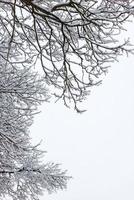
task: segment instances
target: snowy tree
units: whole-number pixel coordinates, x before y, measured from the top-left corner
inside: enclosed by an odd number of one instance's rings
[[[34,114],[37,113],[37,106],[42,102],[48,100],[47,89],[46,91],[44,79],[40,78],[39,75],[29,68],[22,66],[16,69],[14,64],[14,66],[6,62],[4,58],[0,57],[0,199],[27,200],[37,200],[42,193],[46,190],[50,192],[65,188],[69,177],[67,176],[65,171],[61,171],[58,164],[50,163],[43,164],[42,162],[43,152],[38,149],[38,145],[36,146],[32,146],[29,136],[29,127],[32,123]],[[4,48],[0,50],[2,51],[4,56]]]
[[[33,65],[41,65],[44,72],[47,83],[55,88],[55,96],[64,100],[65,105],[69,106],[70,102],[74,102],[74,107],[78,112],[77,103],[83,100],[89,92],[91,87],[99,84],[101,80],[102,75],[106,73],[110,62],[117,60],[117,57],[125,52],[128,53],[131,51],[129,47],[129,41],[124,39],[124,42],[120,43],[117,36],[124,30],[124,24],[130,16],[132,16],[134,12],[134,3],[130,0],[48,0],[0,0],[0,27],[1,31],[0,36],[0,42],[2,47],[3,38],[6,33],[8,47],[8,51],[5,59],[13,65],[17,61],[21,64],[22,61],[24,66]],[[14,51],[14,59],[10,59],[11,49]]]

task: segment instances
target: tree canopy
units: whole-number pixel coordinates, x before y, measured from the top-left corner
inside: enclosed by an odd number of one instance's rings
[[[40,150],[38,146],[33,146],[30,139],[29,134],[29,128],[33,121],[33,117],[37,112],[37,107],[43,102],[48,100],[47,90],[45,86],[44,78],[40,78],[39,75],[30,68],[27,68],[23,66],[17,69],[8,62],[5,61],[5,59],[0,57],[0,199],[25,200],[35,200],[39,199],[39,195],[43,193],[45,190],[49,192],[57,191],[59,189],[63,189],[66,187],[67,181],[70,178],[66,175],[66,171],[61,170],[58,164],[50,163],[43,164],[43,156],[44,152]]]
[[[43,102],[48,100],[48,93],[45,85],[50,86],[54,95],[59,99],[63,99],[65,105],[69,106],[73,104],[74,108],[77,112],[82,112],[79,108],[77,104],[83,100],[89,93],[92,87],[100,84],[102,76],[106,73],[111,62],[116,61],[118,57],[124,53],[132,52],[129,40],[120,41],[118,37],[124,29],[124,23],[134,14],[134,3],[130,0],[0,0],[0,97],[0,199],[9,197],[14,200],[37,200],[39,195],[45,190],[51,192],[65,188],[69,178],[64,171],[60,169],[58,164],[50,163],[42,164],[41,159],[44,153],[38,149],[38,146],[32,146],[30,141],[29,132],[29,128],[33,121],[34,114],[37,113],[37,107]],[[43,72],[43,77],[40,77],[40,65]],[[39,73],[35,72],[39,68]]]
[[[124,24],[130,16],[132,16],[134,12],[134,8],[133,1],[129,0],[59,0],[0,0],[0,27],[1,31],[0,36],[1,47],[6,36],[6,46],[8,49],[7,54],[4,58],[13,65],[34,66],[42,66],[47,84],[53,87],[54,95],[58,98],[62,98],[66,106],[69,106],[73,101],[74,108],[79,112],[77,105],[77,103],[82,101],[87,95],[92,87],[100,83],[102,75],[105,74],[110,63],[116,60],[118,56],[123,54],[124,52],[128,53],[132,50],[129,47],[129,41],[125,40],[121,43],[117,37],[124,29]]]

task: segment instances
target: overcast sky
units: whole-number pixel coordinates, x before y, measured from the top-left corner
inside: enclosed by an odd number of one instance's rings
[[[134,200],[134,56],[130,56],[127,59],[124,55],[118,63],[114,63],[110,69],[108,74],[104,79],[102,85],[93,89],[87,101],[82,106],[87,109],[87,112],[80,114],[75,113],[74,111],[66,108],[61,102],[54,104],[52,103],[43,105],[40,109],[42,113],[35,117],[35,122],[31,129],[31,133],[34,142],[38,142],[43,138],[42,149],[48,150],[44,160],[62,164],[60,168],[67,169],[69,175],[73,176],[73,179],[69,181],[67,190],[62,192],[60,191],[55,194],[48,195],[45,193],[41,200],[47,199],[48,200],[129,200]],[[129,28],[129,33],[133,38],[134,32],[133,23]]]

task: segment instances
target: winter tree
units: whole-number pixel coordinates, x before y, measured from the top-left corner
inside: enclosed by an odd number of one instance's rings
[[[68,106],[73,103],[75,110],[80,111],[76,105],[80,102],[89,94],[90,88],[99,84],[102,76],[106,73],[110,63],[116,60],[121,54],[131,52],[129,41],[125,39],[121,44],[118,37],[124,29],[124,23],[134,14],[134,4],[132,0],[0,0],[0,96],[0,199],[5,199],[9,198],[15,200],[38,199],[38,195],[45,190],[50,192],[65,188],[69,178],[64,171],[61,171],[58,165],[53,163],[43,164],[41,161],[43,154],[38,148],[31,145],[29,135],[29,128],[33,121],[33,116],[37,111],[37,106],[42,102],[47,100],[47,95],[45,87],[46,84],[52,87],[53,94],[58,98],[63,99],[65,105]],[[34,69],[41,66],[44,73],[43,79],[38,76]]]
[[[100,83],[102,75],[106,73],[110,62],[115,61],[119,55],[130,52],[129,44],[129,40],[125,40],[121,44],[117,37],[124,29],[124,24],[134,12],[134,4],[132,0],[48,0],[0,0],[0,27],[1,31],[0,36],[0,42],[2,47],[5,34],[7,38],[8,50],[5,60],[13,65],[18,62],[24,66],[35,65],[42,66],[47,84],[53,86],[55,96],[64,100],[65,105],[69,106],[70,102],[74,102],[74,108],[79,112],[77,105],[77,103],[82,101],[90,91],[90,88]],[[10,58],[11,48],[15,58]]]
[[[42,102],[48,100],[47,89],[46,91],[44,79],[40,78],[39,75],[29,68],[22,66],[16,69],[14,64],[12,65],[5,61],[4,47],[0,49],[3,53],[3,57],[4,58],[0,57],[0,199],[2,200],[6,199],[19,200],[37,200],[42,193],[46,190],[50,192],[65,188],[69,177],[67,176],[65,171],[61,171],[58,164],[50,163],[43,164],[42,162],[43,152],[38,149],[38,145],[36,146],[32,146],[29,136],[29,127],[32,123],[34,114],[37,113],[37,106]]]

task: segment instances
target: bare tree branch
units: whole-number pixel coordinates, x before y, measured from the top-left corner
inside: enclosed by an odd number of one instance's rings
[[[36,65],[40,62],[45,75],[45,79],[49,85],[53,86],[54,94],[58,99],[62,98],[66,106],[74,104],[74,108],[80,113],[77,104],[83,100],[89,93],[92,87],[100,84],[102,77],[106,72],[111,62],[116,61],[118,57],[124,53],[128,53],[132,52],[130,45],[129,40],[125,40],[121,44],[117,37],[124,29],[124,24],[134,12],[134,8],[133,1],[125,0],[116,1],[104,0],[97,1],[93,0],[89,1],[83,0],[70,0],[66,1],[54,0],[49,1],[45,0],[39,1],[41,0],[20,0],[12,1],[14,0],[0,1],[1,8],[0,13],[0,27],[3,33],[0,36],[0,41],[2,42],[3,34],[7,34],[8,47],[7,57],[4,58],[14,66],[17,59],[23,66]],[[12,53],[10,52],[10,48],[12,48]]]
[[[44,152],[38,149],[38,145],[35,146],[31,145],[31,141],[29,135],[29,128],[33,122],[33,117],[37,112],[37,106],[43,102],[48,100],[49,96],[45,87],[45,79],[40,77],[31,67],[27,68],[22,65],[16,69],[16,65],[9,64],[6,59],[0,56],[0,199],[26,200],[35,200],[39,199],[39,195],[43,193],[43,191],[53,192],[62,189],[66,188],[67,182],[70,178],[70,177],[66,175],[66,171],[62,171],[57,164],[50,163],[42,164],[42,159]],[[12,53],[12,47],[11,49],[11,55]]]

